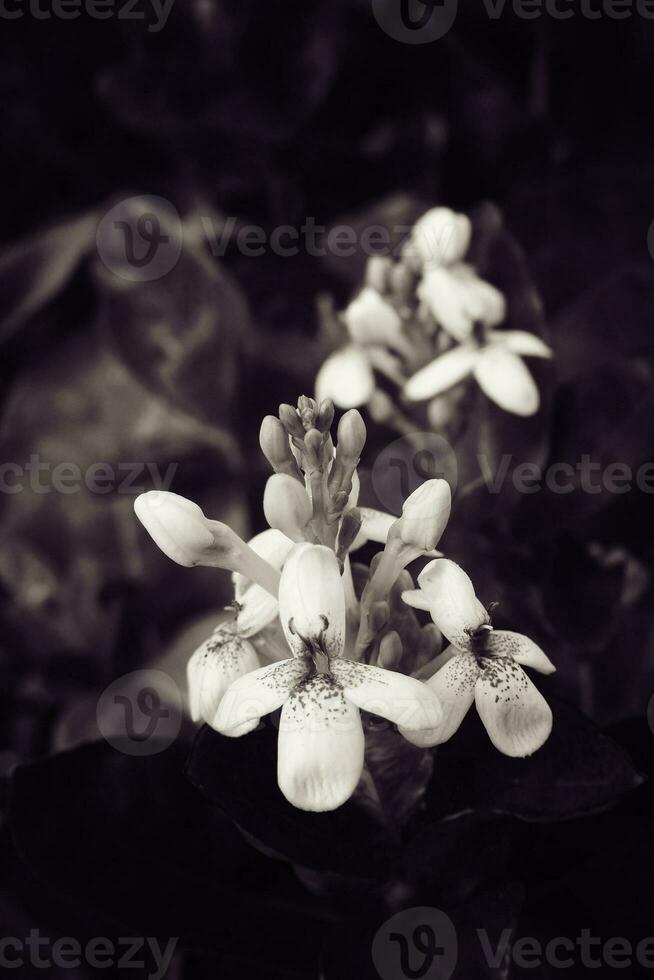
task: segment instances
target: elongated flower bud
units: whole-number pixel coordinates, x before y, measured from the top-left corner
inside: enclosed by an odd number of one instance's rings
[[[281,421],[276,417],[269,415],[264,418],[260,431],[260,446],[268,461],[276,473],[283,473],[298,479],[302,479],[294,456],[289,443],[289,437]]]
[[[366,441],[366,428],[361,414],[354,408],[342,415],[337,432],[337,443],[334,461],[329,477],[329,490],[332,497],[340,491],[345,491],[349,496],[352,486],[352,480]]]
[[[279,407],[279,418],[288,434],[301,439],[304,437],[304,427],[296,409],[292,406],[288,404],[281,404]]]
[[[402,516],[394,526],[395,530],[404,544],[418,549],[422,552],[428,552],[434,549],[443,533],[449,519],[451,507],[451,493],[449,485],[445,479],[433,479],[427,481],[417,488],[405,501],[402,510]]]
[[[301,541],[305,539],[305,529],[312,517],[312,505],[304,485],[286,474],[277,473],[268,479],[264,493],[263,508],[269,526],[282,532],[293,541]]]
[[[393,266],[390,256],[374,255],[368,258],[365,274],[365,280],[367,285],[375,289],[381,294],[385,292],[388,286],[389,276]]]
[[[208,550],[214,545],[214,538],[207,519],[198,505],[183,497],[171,492],[153,490],[138,496],[134,503],[134,509],[137,516],[160,549],[171,559],[180,565],[191,567],[200,563]]]

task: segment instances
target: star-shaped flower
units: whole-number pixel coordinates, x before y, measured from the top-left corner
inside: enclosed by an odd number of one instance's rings
[[[534,415],[538,410],[541,401],[538,388],[522,357],[550,358],[553,352],[539,337],[524,331],[514,330],[485,330],[440,355],[413,375],[404,385],[404,396],[411,401],[431,399],[443,393],[472,374],[486,395],[506,411],[522,416]]]
[[[402,595],[407,604],[429,611],[434,622],[452,644],[443,656],[444,663],[426,683],[438,697],[443,709],[443,722],[428,732],[402,732],[408,740],[422,746],[435,745],[447,741],[456,731],[474,701],[487,733],[497,749],[508,756],[521,757],[530,755],[542,746],[549,736],[552,726],[552,710],[521,667],[526,666],[547,675],[555,670],[548,657],[534,642],[522,634],[492,629],[488,612],[478,599],[468,575],[457,565],[448,559],[438,559],[429,563],[418,577],[419,589],[406,592]]]
[[[254,671],[235,681],[221,700],[211,727],[228,736],[241,736],[257,727],[262,716],[282,707],[278,744],[278,780],[281,791],[292,804],[303,810],[321,811],[335,809],[352,795],[362,774],[364,759],[364,737],[359,710],[370,711],[400,725],[403,732],[416,732],[441,724],[441,711],[437,696],[422,682],[401,673],[345,659],[345,592],[335,552],[323,545],[297,544],[284,566],[279,589],[280,617],[292,656],[286,660]]]

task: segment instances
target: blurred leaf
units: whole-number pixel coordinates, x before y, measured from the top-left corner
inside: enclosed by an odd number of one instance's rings
[[[218,734],[205,725],[199,732],[187,768],[189,779],[226,814],[254,838],[286,859],[316,869],[367,878],[383,878],[388,874],[393,850],[391,839],[368,814],[351,801],[331,813],[311,813],[298,810],[284,798],[277,784],[277,731],[268,717],[258,730],[241,738],[229,738]]]
[[[43,232],[35,234],[0,253],[0,342],[7,340],[30,319],[65,288],[78,266],[94,246],[97,214],[91,212],[58,224]]]
[[[604,809],[641,784],[643,779],[634,769],[627,755],[610,739],[601,734],[594,724],[576,710],[547,696],[554,713],[553,731],[546,744],[532,756],[525,759],[513,759],[497,751],[490,741],[474,709],[469,712],[462,726],[449,742],[436,749],[434,776],[426,795],[424,817],[426,823],[467,814],[505,814],[531,821],[551,821],[564,820]],[[435,833],[439,824],[433,823]]]

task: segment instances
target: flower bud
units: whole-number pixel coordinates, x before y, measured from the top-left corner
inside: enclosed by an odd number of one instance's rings
[[[295,408],[288,404],[281,404],[279,407],[279,419],[289,435],[302,439],[304,436],[304,428],[301,420]]]
[[[300,478],[299,470],[289,443],[289,437],[281,421],[274,416],[268,415],[263,420],[260,431],[260,445],[263,452],[275,472],[284,473],[292,477]]]
[[[322,433],[326,433],[330,430],[334,417],[334,404],[332,400],[327,398],[321,402],[318,414],[316,418],[316,428]]]
[[[345,599],[344,588],[336,555],[329,547],[304,543],[297,546],[287,559],[282,573],[279,590],[280,620],[289,645],[296,656],[320,653],[333,657],[341,655],[345,640]]]
[[[355,409],[351,409],[342,416],[337,429],[337,453],[343,459],[358,462],[365,445],[366,437],[366,427],[360,412]]]
[[[285,474],[277,473],[270,477],[266,484],[263,503],[264,513],[270,527],[278,530],[294,541],[303,541],[305,536],[304,530],[312,517],[312,504],[304,486],[295,479]]]
[[[134,502],[134,509],[137,516],[160,549],[171,559],[181,565],[191,567],[199,563],[206,551],[214,545],[214,538],[207,520],[199,506],[186,498],[171,492],[154,490],[139,495]]]
[[[451,508],[451,493],[449,485],[445,479],[431,479],[419,486],[405,501],[402,510],[402,515],[395,527],[404,544],[418,549],[422,552],[428,552],[435,548],[448,522]]]
[[[416,285],[416,275],[413,269],[405,262],[400,262],[392,267],[390,274],[390,286],[393,297],[395,301],[403,305],[408,304],[412,301],[415,291]]]

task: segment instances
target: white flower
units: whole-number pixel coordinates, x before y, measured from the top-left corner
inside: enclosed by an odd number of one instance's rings
[[[481,345],[471,340],[449,350],[429,363],[410,378],[404,388],[404,394],[411,402],[434,398],[472,374],[486,395],[504,410],[522,416],[534,415],[538,410],[541,401],[538,388],[522,357],[527,356],[550,358],[553,352],[540,338],[527,332],[516,330],[495,331],[490,329]]]
[[[337,560],[332,550],[321,545],[297,544],[285,565],[280,586],[280,619],[294,655],[286,660],[254,671],[235,681],[222,699],[210,725],[227,736],[241,736],[256,728],[262,716],[282,707],[278,745],[278,782],[283,795],[299,809],[317,811],[334,810],[352,795],[362,774],[364,758],[364,738],[359,709],[373,712],[401,726],[403,731],[415,732],[441,724],[441,709],[437,698],[421,681],[395,672],[342,659],[345,637],[345,597]]]
[[[410,237],[403,248],[403,255],[416,263],[419,268],[432,268],[444,265],[450,265],[459,261],[465,256],[469,248],[472,230],[471,222],[465,214],[456,213],[447,207],[437,207],[429,210],[414,224]]]
[[[276,619],[279,606],[277,597],[258,584],[235,571],[232,576],[235,598],[239,608],[237,619],[239,636],[250,637],[259,632]],[[271,528],[258,534],[248,541],[248,546],[258,555],[280,573],[285,562],[295,543],[280,531]]]
[[[472,334],[475,323],[480,323],[487,327],[495,327],[506,318],[506,304],[503,294],[489,283],[479,278],[470,266],[461,263],[448,268],[440,267],[426,270],[417,290],[418,296],[425,304],[436,320],[452,338],[460,342],[467,340]]]
[[[443,720],[429,731],[403,733],[408,740],[423,746],[439,744],[447,740],[455,733],[473,702],[492,742],[499,751],[511,757],[525,757],[539,749],[548,738],[552,727],[552,712],[545,700],[522,669],[522,664],[546,675],[556,670],[545,653],[532,641],[521,634],[493,629],[486,610],[476,597],[471,581],[465,572],[453,562],[446,559],[439,559],[428,564],[418,578],[420,589],[403,593],[404,601],[417,608],[428,608],[433,620],[452,645],[445,654],[445,663],[426,683],[438,697],[443,707]]]

